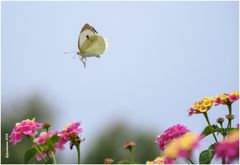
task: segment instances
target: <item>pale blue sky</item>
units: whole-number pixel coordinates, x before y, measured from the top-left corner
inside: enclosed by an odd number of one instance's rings
[[[123,120],[134,128],[152,129],[158,131],[166,129],[174,124],[179,123],[186,125],[192,130],[198,132],[206,125],[203,116],[198,115],[191,117],[187,117],[187,111],[193,102],[205,96],[214,96],[223,92],[238,90],[239,77],[238,36],[238,2],[2,2],[2,101],[7,101],[35,93],[39,93],[58,109],[55,128],[61,128],[66,124],[74,120],[81,120],[85,131],[84,136],[88,139],[83,146],[83,150],[95,140],[96,136],[115,120]],[[77,50],[77,41],[80,30],[85,23],[91,24],[102,35],[106,38],[109,43],[107,52],[99,59],[89,58],[86,70],[78,58],[72,59],[72,55],[64,55],[63,51]],[[220,106],[213,109],[209,114],[213,122],[219,116],[224,116],[227,112],[226,107]],[[238,111],[236,104],[233,111]]]

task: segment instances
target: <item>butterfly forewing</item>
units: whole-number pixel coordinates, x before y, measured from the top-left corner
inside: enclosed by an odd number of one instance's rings
[[[79,51],[81,47],[84,42],[91,36],[98,33],[97,32],[92,26],[88,25],[90,24],[85,24],[81,30],[78,41],[78,45],[79,49]]]

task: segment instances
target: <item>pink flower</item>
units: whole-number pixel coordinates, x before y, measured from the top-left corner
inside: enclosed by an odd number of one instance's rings
[[[46,142],[47,138],[49,138],[53,136],[53,135],[57,135],[58,133],[58,131],[56,130],[54,131],[49,131],[48,133],[46,132],[41,132],[38,138],[36,139],[35,140],[36,143],[39,144],[44,144]]]
[[[189,117],[190,116],[194,114],[197,114],[198,113],[195,109],[191,108],[190,109],[188,112]]]
[[[81,128],[77,128],[80,126],[80,122],[71,122],[73,123],[69,123],[71,124],[65,127],[64,128],[61,133],[64,139],[72,140],[70,139],[73,138],[77,136],[78,134],[83,132],[83,129]]]
[[[59,150],[63,150],[64,148],[64,146],[68,141],[65,137],[60,134],[60,137],[58,141],[54,146],[55,148]]]
[[[41,161],[42,160],[42,156],[41,158],[40,154],[36,154],[35,158],[36,158],[37,161]],[[41,152],[41,153],[44,158],[47,157],[46,153],[45,152]]]
[[[215,149],[215,152],[218,158],[219,156],[220,158],[225,157],[226,161],[228,164],[235,160],[239,158],[239,130],[237,130],[230,132],[230,133],[223,141],[218,143]]]
[[[78,139],[77,140],[78,134],[79,134],[83,132],[83,129],[78,126],[80,126],[80,122],[73,122],[68,125],[69,126],[64,127],[62,131],[61,131],[59,135],[60,137],[58,141],[55,145],[55,148],[61,150],[65,149],[64,148],[64,146],[68,141],[72,142],[76,142]]]
[[[239,96],[235,95],[231,95],[230,93],[229,97],[229,101],[232,102],[234,102],[238,100],[239,98]]]
[[[42,126],[43,125],[37,122],[35,122],[35,119],[30,120],[28,119],[26,120],[24,120],[19,123],[16,123],[16,127],[13,130],[10,136],[10,140],[14,145],[21,141],[25,134],[27,136],[31,136],[33,137],[37,134],[37,130],[41,128]]]
[[[176,125],[175,125],[171,127],[164,131],[164,133],[158,136],[155,142],[156,142],[161,150],[164,150],[165,146],[173,139],[177,138],[183,135],[188,132],[190,131],[184,126],[179,124],[178,124]]]

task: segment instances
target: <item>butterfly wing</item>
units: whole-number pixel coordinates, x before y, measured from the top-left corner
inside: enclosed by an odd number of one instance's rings
[[[80,50],[80,54],[81,54],[86,57],[97,56],[101,55],[105,50],[106,48],[106,43],[103,37],[97,34],[90,36],[89,39],[85,40],[85,42],[81,45]]]
[[[85,24],[80,33],[78,41],[78,46],[80,53],[81,56],[86,57],[97,56],[97,57],[105,51],[106,47],[106,43],[103,37],[99,35],[97,31],[91,26],[89,24]]]
[[[78,47],[80,52],[80,49],[83,43],[91,36],[95,34],[98,34],[96,30],[91,26],[89,24],[85,24],[81,30],[79,35],[78,42]]]

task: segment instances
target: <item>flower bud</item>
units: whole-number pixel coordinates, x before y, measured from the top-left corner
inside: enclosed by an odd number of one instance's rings
[[[131,151],[132,151],[133,147],[137,146],[136,145],[136,143],[132,141],[129,141],[125,143],[123,147],[125,148],[123,149],[127,149]]]
[[[51,126],[52,125],[48,122],[44,122],[43,125],[44,130],[45,129],[49,129]]]
[[[220,125],[224,122],[224,118],[221,118],[221,117],[217,119],[217,123],[221,124]]]
[[[233,120],[235,118],[234,115],[230,114],[229,114],[225,116],[228,120]]]

